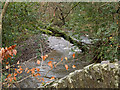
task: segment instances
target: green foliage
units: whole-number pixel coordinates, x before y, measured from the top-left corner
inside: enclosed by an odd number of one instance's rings
[[[6,46],[14,44],[14,43],[19,41],[22,40],[23,40],[29,37],[30,35],[31,34],[35,32],[35,25],[39,22],[36,20],[40,17],[38,17],[38,11],[37,13],[38,9],[37,6],[39,5],[38,3],[22,2],[19,3],[15,2],[11,2],[8,7],[5,15],[3,19],[3,46]]]
[[[103,60],[115,60],[113,59],[117,58],[117,49],[118,45],[117,38],[118,27],[116,21],[117,23],[117,16],[115,12],[116,12],[116,9],[117,3],[80,3],[73,11],[73,13],[71,13],[69,18],[70,18],[68,22],[67,21],[65,26],[62,27],[68,29],[72,31],[72,36],[74,36],[75,38],[80,40],[80,36],[86,34],[88,34],[90,39],[92,39],[94,43],[99,43],[99,46],[95,45],[92,48],[91,46],[92,55],[93,53],[95,54],[100,58]],[[111,36],[112,34],[112,39],[107,38],[110,36]],[[99,51],[99,55],[96,54],[96,52],[98,53]],[[79,35],[76,37],[75,36],[75,35]],[[95,40],[98,39],[98,41]],[[88,54],[90,54],[89,52]]]

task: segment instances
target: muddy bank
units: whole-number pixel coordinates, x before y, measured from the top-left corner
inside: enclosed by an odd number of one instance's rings
[[[42,45],[42,50],[43,54],[45,54],[49,53],[52,49],[48,47],[48,43],[47,45],[48,41],[46,41],[44,36],[40,36],[42,35],[40,34],[32,36],[30,38],[25,41],[22,41],[18,43],[16,48],[18,53],[17,54],[16,59],[14,60],[18,61],[23,62],[28,60],[36,56],[40,56],[41,50],[40,49],[41,47]],[[41,45],[40,47],[40,43]]]

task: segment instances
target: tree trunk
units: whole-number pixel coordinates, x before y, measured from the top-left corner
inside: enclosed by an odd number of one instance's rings
[[[9,0],[7,0],[4,5],[3,9],[1,10],[2,12],[1,11],[0,23],[0,47],[2,47],[2,19],[5,14],[6,11],[9,4],[9,1],[8,3]]]

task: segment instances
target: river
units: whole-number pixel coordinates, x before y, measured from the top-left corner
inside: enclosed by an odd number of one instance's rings
[[[42,84],[42,82],[46,82],[44,83],[51,81],[56,80],[65,76],[69,74],[69,73],[75,71],[73,70],[81,69],[85,66],[89,64],[86,61],[85,63],[84,57],[80,59],[81,58],[77,58],[77,55],[81,54],[81,50],[77,48],[77,47],[65,40],[61,37],[57,37],[44,35],[45,36],[48,38],[48,43],[49,47],[53,50],[48,54],[48,56],[44,62],[43,60],[43,64],[41,69],[40,67],[41,66],[37,64],[37,59],[34,59],[21,65],[23,68],[24,70],[27,67],[31,68],[35,67],[33,68],[40,68],[40,72],[41,76],[36,76],[39,78],[44,78],[45,81],[41,81],[40,81],[33,77],[30,77],[20,82],[19,84],[21,88],[37,88],[41,86]],[[51,67],[48,66],[48,62],[51,61],[54,63],[57,63],[61,61],[61,58],[65,58],[66,57],[69,59],[67,60],[64,59],[59,65],[58,64],[56,68],[53,68],[51,71]],[[83,41],[84,42],[89,43],[88,39],[87,38],[82,36],[81,38]],[[28,74],[24,72],[24,73],[20,75],[23,77],[29,76],[28,75],[30,74]],[[77,53],[75,57],[75,59],[73,59],[72,55],[73,53]],[[68,66],[68,70],[65,69],[65,64],[69,65]],[[50,79],[53,75],[55,78],[56,79],[50,80]],[[77,68],[72,68],[72,65],[75,65],[76,67]]]

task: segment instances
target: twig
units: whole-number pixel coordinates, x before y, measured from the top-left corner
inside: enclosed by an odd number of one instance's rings
[[[30,73],[30,75],[16,82],[19,83],[28,78],[32,76]]]
[[[23,64],[32,60],[37,58],[37,56],[34,57],[22,63],[19,64]],[[9,68],[14,66],[18,64],[14,64],[9,67]],[[5,69],[0,69],[0,71],[7,70]]]
[[[43,54],[42,45],[40,44],[41,56],[43,56]],[[42,60],[40,68],[42,68],[43,61],[43,57]]]
[[[66,16],[64,18],[65,20],[66,18],[75,7],[81,3],[79,2],[71,8],[68,12]]]
[[[50,69],[45,75],[46,78],[47,75],[54,67]],[[63,60],[62,60],[58,62],[55,66],[59,65]]]

